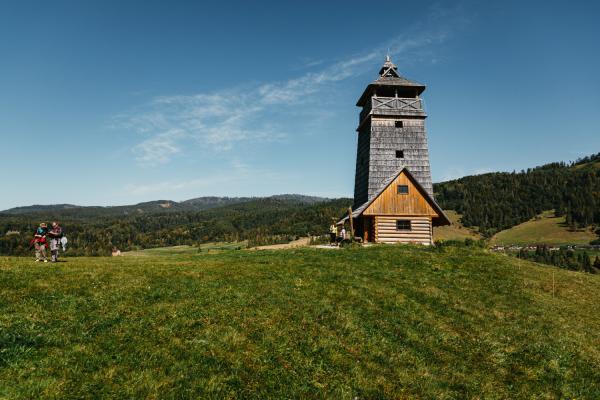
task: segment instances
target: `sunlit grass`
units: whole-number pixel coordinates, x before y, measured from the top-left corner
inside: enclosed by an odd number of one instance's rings
[[[598,238],[590,228],[575,230],[570,230],[565,223],[565,217],[555,217],[553,211],[547,211],[538,217],[506,230],[500,232],[491,239],[491,244],[505,244],[503,245],[518,244],[522,245],[533,244],[564,245],[581,245],[588,244],[593,240]]]
[[[461,220],[460,222],[462,216],[455,211],[451,210],[444,210],[445,213],[451,221],[451,225],[436,227],[433,228],[434,241],[443,240],[441,241],[450,240],[464,240],[468,238],[475,240],[481,239],[481,235],[474,229],[468,228],[462,225]]]
[[[249,242],[245,241],[238,242],[216,242],[204,243],[197,246],[182,245],[178,246],[164,247],[125,252],[121,254],[124,256],[131,257],[131,256],[140,257],[165,256],[173,256],[178,255],[182,256],[187,255],[194,255],[198,253],[206,252],[208,253],[218,251],[238,250],[247,248]]]
[[[278,398],[600,398],[600,315],[599,311],[600,277],[545,267],[512,258],[469,249],[374,246],[370,248],[321,251],[310,249],[254,252],[232,251],[218,254],[192,253],[138,257],[68,259],[57,266],[36,264],[25,258],[0,258],[0,398]]]

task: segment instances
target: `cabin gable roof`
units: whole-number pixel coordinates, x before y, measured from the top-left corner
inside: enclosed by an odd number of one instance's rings
[[[425,215],[433,217],[439,217],[439,214],[430,203],[420,189],[419,185],[415,179],[406,172],[408,171],[405,167],[395,178],[387,182],[383,190],[380,190],[363,212],[364,215]],[[405,186],[407,190],[407,194],[398,194],[398,186]]]
[[[402,167],[383,184],[379,191],[374,194],[369,200],[352,212],[353,219],[362,215],[429,215],[434,219],[435,225],[450,225],[450,221],[441,208],[429,194],[425,190],[419,182],[415,179],[407,168]],[[397,185],[407,185],[410,193],[403,195],[397,194]],[[346,217],[338,223],[342,223],[348,218]]]

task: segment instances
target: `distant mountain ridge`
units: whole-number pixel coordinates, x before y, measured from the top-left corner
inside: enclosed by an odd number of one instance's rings
[[[24,214],[34,212],[44,212],[49,210],[53,210],[62,209],[60,210],[75,208],[79,208],[80,206],[69,204],[37,205],[25,206],[17,207],[2,211],[0,213],[13,214],[13,215]]]
[[[70,204],[39,205],[23,206],[8,209],[0,212],[0,214],[11,215],[22,215],[41,214],[64,215],[73,216],[76,214],[84,216],[99,215],[111,216],[163,212],[183,212],[187,211],[192,212],[206,210],[219,207],[248,202],[263,199],[269,199],[292,202],[309,205],[327,201],[331,199],[321,197],[296,194],[282,194],[273,196],[257,197],[229,197],[207,196],[190,199],[178,202],[171,200],[157,200],[139,203],[131,205],[109,206],[82,206]]]

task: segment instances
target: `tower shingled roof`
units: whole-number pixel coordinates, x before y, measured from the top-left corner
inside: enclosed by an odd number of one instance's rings
[[[416,90],[417,95],[419,95],[425,90],[426,86],[417,82],[409,80],[401,75],[398,71],[396,66],[392,61],[389,55],[388,55],[379,72],[379,78],[369,84],[359,99],[356,105],[359,106],[363,106],[366,101],[371,95],[375,88],[385,86],[392,86],[408,88],[411,87]]]

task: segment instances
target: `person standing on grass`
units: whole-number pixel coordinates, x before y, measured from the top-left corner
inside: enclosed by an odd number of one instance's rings
[[[61,239],[63,235],[62,233],[62,229],[57,222],[52,222],[52,229],[48,232],[48,236],[50,236],[50,240],[51,260],[53,263],[58,261],[58,255],[59,249],[61,245]]]
[[[338,239],[338,245],[342,245],[341,244],[346,238],[346,231],[344,226],[343,225],[340,233],[340,237]]]
[[[330,244],[335,244],[336,240],[337,232],[337,227],[333,221],[330,227]]]
[[[48,262],[46,256],[46,250],[47,242],[46,238],[47,232],[47,226],[45,223],[41,223],[39,227],[36,230],[33,241],[34,241],[36,262],[42,261],[44,262]]]

